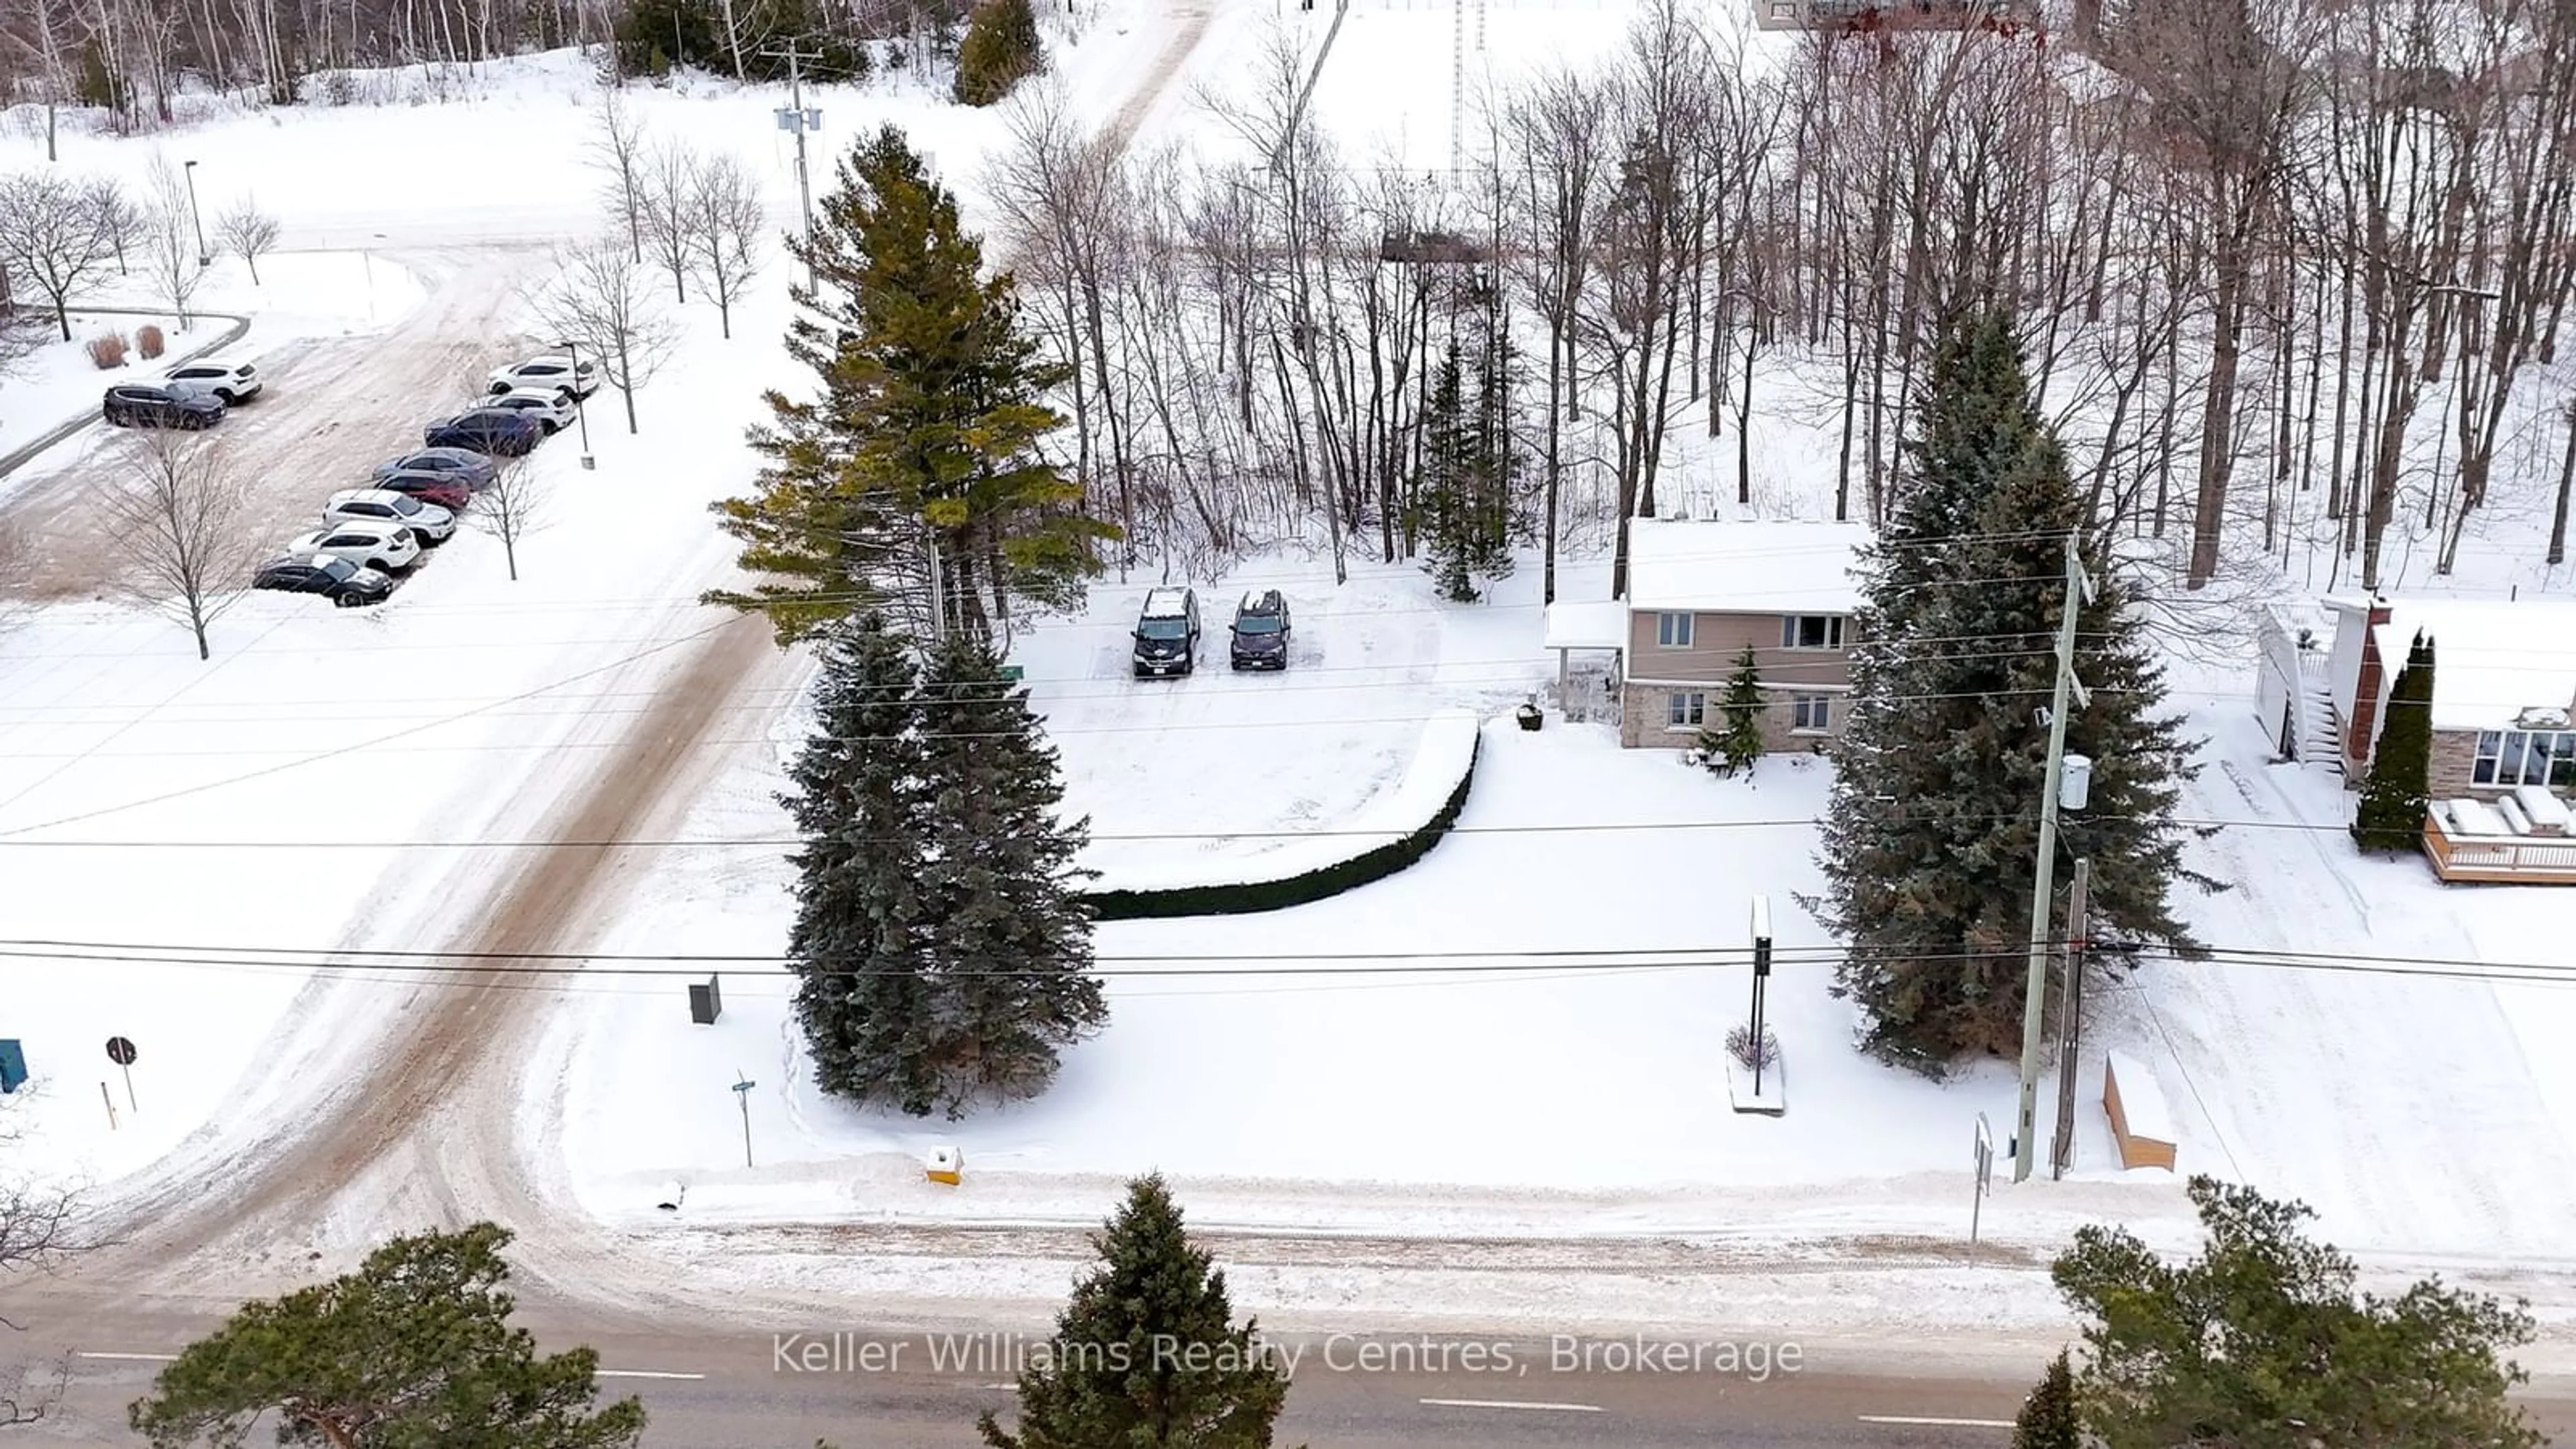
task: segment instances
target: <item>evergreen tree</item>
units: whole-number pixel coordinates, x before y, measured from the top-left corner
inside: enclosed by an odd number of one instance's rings
[[[890,631],[882,614],[871,610],[826,625],[821,632],[815,732],[788,770],[793,791],[780,796],[806,845],[790,861],[798,869],[797,911],[788,946],[789,967],[800,977],[795,1004],[820,1085],[827,1093],[925,1114],[940,1100],[940,1084],[924,1038],[938,1007],[939,984],[925,979],[933,919],[920,881],[930,804],[917,673],[903,640]]]
[[[2020,363],[2002,318],[1979,317],[1942,343],[1937,392],[1928,398],[1897,525],[1866,563],[1850,712],[1823,838],[1829,888],[1820,913],[1849,943],[1836,988],[1865,1007],[1864,1047],[1884,1059],[1937,1075],[1960,1054],[2019,1050],[2031,900],[2058,626],[2065,587],[2064,542],[2083,528],[2083,508],[2060,450],[2030,407]],[[2060,864],[2090,858],[2092,939],[2197,949],[2166,900],[2177,876],[2214,890],[2216,883],[2184,871],[2172,809],[2192,769],[2178,719],[2161,712],[2165,685],[2129,593],[2097,539],[2085,558],[2097,591],[2078,611],[2077,673],[2093,694],[2089,707],[2070,707],[2066,749],[2094,760],[2088,808],[2060,815]]]
[[[1075,884],[1090,874],[1072,863],[1086,839],[1087,822],[1058,819],[1063,792],[1056,756],[1027,707],[1026,692],[1002,680],[999,663],[981,641],[958,631],[933,648],[923,687],[925,742],[922,769],[927,788],[917,882],[928,926],[925,969],[938,980],[942,1005],[924,1029],[927,1060],[936,1077],[936,1101],[953,1119],[976,1097],[1011,1099],[1037,1095],[1053,1080],[1060,1049],[1098,1031],[1108,1015],[1099,981],[1092,973],[1091,920]]]
[[[639,1442],[647,1416],[633,1397],[596,1409],[596,1352],[583,1347],[539,1358],[531,1335],[506,1323],[513,1306],[501,1253],[509,1231],[484,1222],[458,1232],[398,1237],[369,1255],[358,1272],[278,1299],[246,1304],[212,1334],[189,1346],[158,1374],[151,1393],[130,1406],[130,1425],[157,1449],[241,1445],[259,1419],[273,1414],[279,1443],[338,1445],[346,1449],[621,1449]]]
[[[1185,1235],[1181,1213],[1159,1175],[1133,1181],[1127,1201],[1094,1242],[1102,1267],[1076,1285],[1052,1341],[1063,1350],[1018,1375],[1018,1430],[1005,1433],[989,1410],[978,1421],[990,1449],[1265,1449],[1289,1387],[1287,1375],[1259,1341],[1255,1322],[1233,1327],[1224,1276]]]
[[[2165,1263],[2125,1229],[2088,1225],[2052,1267],[2053,1282],[2086,1323],[2088,1357],[2075,1382],[2083,1428],[2108,1449],[2159,1449],[2183,1443],[2285,1449],[2322,1445],[2482,1446],[2486,1449],[2529,1449],[2547,1442],[2506,1395],[2528,1377],[2500,1351],[2531,1341],[2535,1324],[2524,1308],[2423,1280],[2391,1298],[2357,1292],[2355,1263],[2331,1247],[2305,1238],[2309,1209],[2199,1176],[2188,1185],[2208,1239],[2200,1255],[2180,1263]]]
[[[1750,774],[1765,749],[1761,722],[1767,704],[1761,691],[1756,656],[1749,643],[1741,651],[1719,706],[1719,718],[1703,727],[1695,742],[1710,770],[1723,775]]]
[[[1079,513],[1080,489],[1038,445],[1065,420],[1042,400],[1064,371],[1040,360],[1008,273],[983,277],[980,243],[962,231],[954,196],[930,179],[901,132],[889,125],[838,161],[838,187],[822,200],[811,242],[790,238],[789,251],[814,271],[815,287],[791,289],[801,311],[789,330],[788,351],[817,375],[821,394],[803,402],[770,392],[771,423],[752,430],[751,445],[768,459],[757,494],[717,504],[722,527],[743,542],[742,567],[769,580],[744,593],[711,593],[710,600],[764,613],[784,642],[869,602],[900,601],[922,632],[932,632],[931,599],[955,626],[989,638],[1015,598],[1069,605],[1097,566],[1092,546],[1116,531]]]
[[[1045,70],[1045,54],[1030,0],[985,0],[974,10],[958,48],[953,93],[959,103],[980,107],[998,103],[1022,80]]]
[[[2432,733],[2430,724],[2435,672],[2434,642],[2419,631],[2412,642],[2408,663],[2394,682],[2383,715],[2379,738],[2350,833],[2363,850],[2390,852],[2420,850],[2429,802],[2429,774]]]
[[[1409,530],[1418,537],[1438,594],[1456,603],[1479,599],[1478,578],[1489,581],[1508,576],[1513,565],[1510,549],[1518,468],[1504,412],[1506,384],[1501,374],[1508,363],[1476,369],[1472,381],[1457,343],[1453,340],[1435,371],[1422,415],[1422,442],[1413,485]]]
[[[2011,1449],[2083,1449],[2082,1432],[2075,1395],[2069,1355],[2062,1349],[2026,1400],[2016,1419]]]

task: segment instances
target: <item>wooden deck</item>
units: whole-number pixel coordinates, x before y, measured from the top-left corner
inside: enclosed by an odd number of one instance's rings
[[[2576,837],[2449,837],[2436,819],[2428,815],[2423,828],[2424,849],[2437,877],[2446,882],[2576,885]]]

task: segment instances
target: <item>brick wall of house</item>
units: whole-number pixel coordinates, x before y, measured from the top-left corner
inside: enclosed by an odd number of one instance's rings
[[[2437,731],[2432,734],[2427,778],[2428,794],[2434,800],[2460,798],[2466,796],[2491,796],[2502,793],[2491,786],[2481,787],[2472,783],[2477,734],[2473,731]]]
[[[1677,686],[1629,683],[1623,688],[1620,719],[1621,744],[1630,748],[1690,748],[1699,732],[1692,728],[1670,729],[1670,698]],[[1850,695],[1829,695],[1830,729],[1821,735],[1796,729],[1792,704],[1784,694],[1766,706],[1761,720],[1766,749],[1772,752],[1808,752],[1841,735],[1847,719]],[[1719,701],[1725,689],[1721,683],[1712,682],[1704,691],[1703,721],[1723,722]]]

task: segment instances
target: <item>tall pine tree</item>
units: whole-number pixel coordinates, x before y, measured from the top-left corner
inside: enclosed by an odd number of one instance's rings
[[[712,592],[710,600],[765,613],[784,642],[868,603],[900,602],[920,633],[938,633],[932,600],[947,623],[990,638],[1016,599],[1068,604],[1097,566],[1092,546],[1116,531],[1082,514],[1080,489],[1038,445],[1065,420],[1042,400],[1063,370],[1042,360],[1022,320],[1011,275],[983,276],[980,242],[963,232],[954,196],[931,179],[899,130],[888,126],[838,161],[838,187],[821,201],[811,242],[791,238],[790,253],[813,270],[815,285],[791,289],[800,310],[787,339],[789,353],[816,373],[820,395],[800,402],[770,391],[771,423],[752,430],[751,445],[768,459],[757,494],[716,505],[722,527],[743,542],[742,567],[766,580],[746,592]]]
[[[2429,806],[2429,777],[2435,656],[2433,641],[2419,631],[2411,643],[2408,663],[2394,681],[2351,833],[2360,848],[2371,851],[2398,852],[2422,849],[2424,822]]]
[[[1876,1056],[1937,1075],[1959,1055],[2017,1051],[2022,1027],[2031,900],[2058,624],[2065,588],[2064,544],[2086,521],[2062,453],[2037,416],[2004,318],[1980,315],[1944,339],[1895,525],[1867,564],[1853,673],[1854,698],[1823,838],[1829,887],[1822,914],[1848,943],[1837,986],[1867,1011],[1862,1043]],[[2131,597],[2097,539],[2086,556],[2097,594],[2079,609],[2076,669],[2093,698],[2069,714],[2067,750],[2094,760],[2088,807],[2060,816],[2058,880],[2079,856],[2093,864],[2090,932],[2095,940],[2195,947],[2166,900],[2177,876],[2212,889],[2215,883],[2184,871],[2173,805],[2192,768],[2178,718],[2162,712],[2164,683]]]
[[[1714,720],[1704,726],[1694,743],[1712,772],[1730,776],[1741,771],[1749,776],[1764,751],[1762,721],[1767,705],[1761,689],[1755,650],[1748,643],[1740,652]]]
[[[925,1037],[939,1008],[941,984],[927,979],[933,908],[920,884],[930,802],[917,671],[904,642],[878,611],[868,610],[822,627],[815,732],[789,769],[793,792],[781,796],[806,846],[790,860],[800,874],[787,958],[799,981],[795,1005],[820,1085],[827,1093],[925,1115],[941,1098]]]
[[[1108,1015],[1099,981],[1092,973],[1091,919],[1076,884],[1090,874],[1074,866],[1088,824],[1058,818],[1063,790],[1054,749],[1045,742],[1024,691],[1002,679],[999,662],[984,643],[960,631],[933,647],[924,678],[926,807],[919,878],[929,925],[928,962],[954,1004],[939,1014],[930,1053],[941,1104],[953,1118],[974,1098],[1021,1099],[1041,1092],[1056,1075],[1059,1050],[1097,1031]]]
[[[984,1442],[995,1449],[1266,1449],[1289,1387],[1288,1376],[1259,1342],[1255,1323],[1233,1326],[1224,1275],[1185,1235],[1181,1213],[1159,1175],[1133,1181],[1127,1201],[1094,1242],[1103,1265],[1076,1285],[1052,1340],[1062,1351],[1021,1372],[1018,1379],[1019,1414],[1016,1432],[1004,1432],[990,1411],[978,1420]]]

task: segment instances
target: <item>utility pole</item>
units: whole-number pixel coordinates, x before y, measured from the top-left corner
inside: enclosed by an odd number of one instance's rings
[[[2056,678],[2048,717],[2049,739],[2040,815],[2033,907],[2030,930],[2013,1179],[2017,1184],[2031,1177],[2036,1153],[2035,1137],[2037,1076],[2044,1036],[2044,1007],[2060,794],[2065,778],[2065,750],[2070,692],[2089,700],[2074,672],[2074,656],[2081,606],[2092,597],[2093,587],[2084,567],[2076,536],[2070,531],[2065,543],[2065,591],[2056,655]]]
[[[796,141],[796,165],[804,240],[807,252],[807,284],[809,292],[815,287],[815,271],[810,259],[813,240],[813,224],[806,136],[821,127],[820,108],[810,110],[802,104],[801,63],[805,58],[820,59],[820,51],[809,56],[791,39],[780,49],[763,50],[762,55],[786,59],[791,86],[791,107],[776,112],[779,128],[793,133]]]
[[[2089,943],[2088,912],[2089,858],[2075,860],[2070,885],[2059,1041],[2059,1098],[2052,1152],[2052,1179],[2061,1179],[2071,1165],[2077,1095],[2077,1073],[2081,1028],[2081,1005],[2084,953]]]

